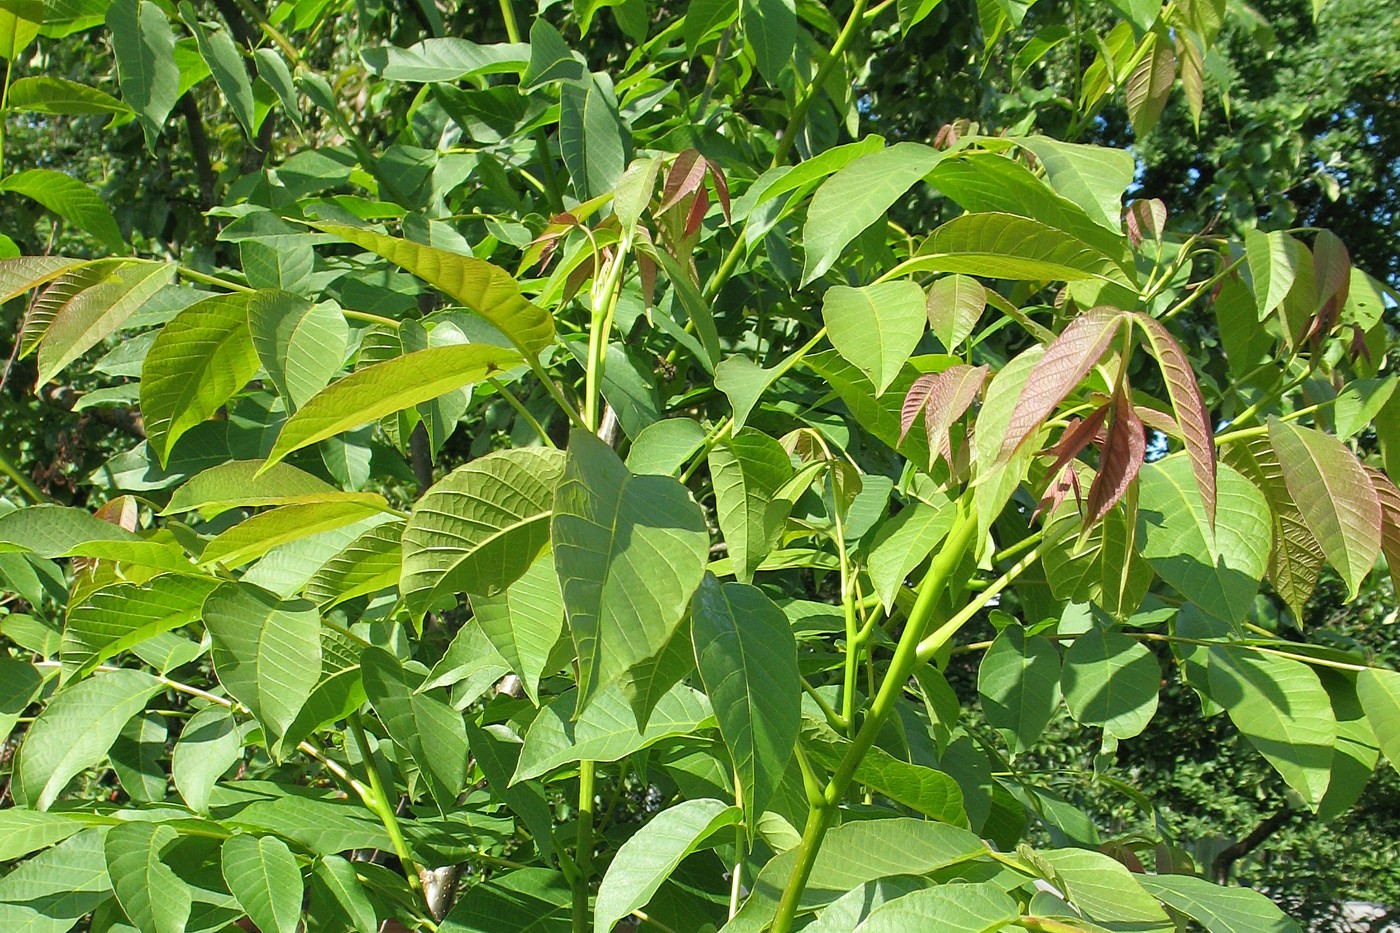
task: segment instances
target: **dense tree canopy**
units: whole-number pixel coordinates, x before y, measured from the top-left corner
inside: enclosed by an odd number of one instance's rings
[[[0,0],[0,203],[6,406],[0,409],[0,691],[8,793],[0,813],[0,927],[51,930],[339,930],[700,930],[1166,930],[1293,931],[1355,899],[1398,905],[1400,663],[1391,569],[1400,564],[1400,403],[1392,370],[1397,254],[1395,88],[1400,8],[1357,0],[1024,2],[1020,0],[577,0],[570,2]]]

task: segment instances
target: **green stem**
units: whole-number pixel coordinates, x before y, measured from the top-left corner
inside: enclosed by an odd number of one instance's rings
[[[838,63],[862,24],[868,0],[855,0],[850,14],[828,56],[822,63],[812,81],[797,102],[779,141],[771,165],[776,167],[785,161],[791,149],[811,107],[825,82]]]
[[[12,62],[7,59],[3,84],[3,89],[0,89],[0,110],[7,113],[8,101],[8,95],[14,67]],[[0,117],[0,175],[3,175],[3,160],[5,119]]]
[[[499,0],[499,5],[505,24],[508,40],[512,43],[521,43],[521,37],[511,0]]]
[[[1040,558],[1041,547],[1037,546],[981,592],[978,596],[919,644],[917,654],[919,661],[925,662],[931,659],[951,638],[964,625],[994,597]]]
[[[177,268],[177,274],[181,277],[193,282],[212,286],[235,292],[250,293],[257,290],[248,286],[228,279],[203,273],[180,264]]]
[[[506,400],[534,431],[545,446],[551,448],[556,448],[556,445],[539,422],[517,396],[495,378],[488,378],[487,382]]]
[[[342,315],[349,320],[356,320],[372,324],[389,327],[394,330],[398,330],[402,322],[387,317],[371,313],[346,309],[341,309]]]
[[[51,497],[46,495],[11,460],[0,452],[0,472],[7,476],[33,504],[49,503],[53,501]]]
[[[589,353],[586,376],[584,421],[589,431],[596,432],[599,428],[601,413],[601,384],[605,370],[608,341],[620,293],[625,256],[630,248],[630,235],[624,234],[610,263],[601,290],[595,292],[589,338]]]
[[[402,865],[405,876],[411,889],[421,896],[422,890],[418,867],[411,856],[392,804],[390,802],[362,721],[358,713],[353,713],[347,718],[364,764],[369,783],[371,801],[366,801],[370,808],[380,820]]]
[[[1193,303],[1204,294],[1208,293],[1213,286],[1230,274],[1246,260],[1242,258],[1229,264],[1216,274],[1204,282],[1183,299],[1159,317],[1159,321],[1167,321]]]
[[[931,563],[883,681],[868,714],[825,789],[823,803],[810,809],[792,872],[778,906],[771,933],[790,933],[808,879],[814,865],[822,840],[861,761],[872,745],[903,691],[905,683],[918,661],[918,646],[951,577],[977,535],[978,521],[966,503],[972,498],[965,495],[959,505],[959,514],[945,543]]]
[[[572,933],[586,933],[590,929],[589,916],[589,883],[592,872],[593,823],[595,765],[594,761],[580,761],[579,766],[579,802],[577,820],[577,838],[574,861],[577,871],[573,886],[572,921]]]

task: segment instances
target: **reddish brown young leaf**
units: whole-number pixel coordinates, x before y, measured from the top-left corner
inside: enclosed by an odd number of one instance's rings
[[[1078,473],[1073,463],[1069,462],[1064,465],[1051,481],[1030,519],[1033,523],[1040,514],[1051,515],[1072,489],[1075,493],[1076,503],[1082,514],[1083,508],[1083,499],[1078,477]]]
[[[654,306],[654,297],[658,271],[656,263],[648,256],[639,252],[637,256],[640,282],[646,312],[650,314]]]
[[[1351,265],[1348,251],[1342,241],[1329,231],[1324,230],[1318,233],[1313,246],[1314,272],[1319,313],[1332,308],[1332,318],[1345,305],[1349,292]]]
[[[1100,431],[1112,406],[1111,403],[1100,407],[1083,420],[1076,419],[1067,426],[1057,443],[1046,451],[1056,457],[1048,472],[1054,474],[1077,457],[1091,442],[1101,444],[1105,441]]]
[[[663,190],[662,201],[656,212],[662,213],[679,203],[685,196],[701,188],[707,166],[706,162],[697,150],[688,149],[678,155],[667,177]]]
[[[999,460],[1007,461],[1045,419],[1083,379],[1116,337],[1124,318],[1122,312],[1108,308],[1095,308],[1077,318],[1048,346],[1044,355],[1034,366],[1013,411],[1000,449]]]
[[[1136,319],[1147,338],[1150,351],[1159,363],[1199,490],[1210,526],[1214,527],[1216,507],[1216,454],[1210,417],[1190,363],[1181,347],[1160,322],[1143,314],[1137,314]]]
[[[1367,465],[1366,471],[1381,504],[1382,522],[1382,551],[1386,559],[1394,586],[1400,593],[1400,491],[1385,473]]]
[[[716,194],[719,201],[727,223],[732,223],[731,210],[731,200],[727,180],[720,166],[711,159],[706,161]]]
[[[1167,221],[1167,210],[1165,205],[1160,199],[1139,199],[1132,202],[1126,212],[1126,227],[1132,245],[1136,248],[1149,239],[1160,242]]]
[[[699,229],[709,206],[709,196],[707,191],[701,187],[696,194],[688,213],[683,235],[688,238],[694,235]]]
[[[1114,396],[1114,412],[1101,453],[1099,469],[1089,491],[1085,527],[1089,527],[1101,520],[1114,505],[1122,498],[1137,475],[1145,459],[1146,443],[1143,426],[1129,398],[1130,394],[1125,385]]]
[[[1139,405],[1135,406],[1138,416],[1146,428],[1160,432],[1170,437],[1181,439],[1182,435],[1180,425],[1169,415],[1150,407]]]
[[[939,374],[929,373],[918,377],[911,385],[901,409],[901,431],[899,437],[899,444],[903,443],[912,427],[923,411]]]
[[[129,531],[135,532],[139,515],[137,500],[131,495],[122,495],[109,501],[95,511],[95,516],[100,519]]]
[[[979,393],[988,373],[988,366],[971,367],[964,364],[958,364],[937,375],[931,386],[925,405],[925,420],[931,463],[941,454],[952,468],[956,466],[949,442],[950,428],[968,409]]]

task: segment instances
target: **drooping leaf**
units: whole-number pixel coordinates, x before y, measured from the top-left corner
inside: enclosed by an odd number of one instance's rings
[[[204,602],[203,617],[213,641],[213,659],[218,680],[229,693],[252,712],[272,734],[281,735],[291,724],[321,677],[320,617],[311,604],[302,600],[281,600],[274,594],[246,583],[224,583]]]
[[[561,86],[559,142],[562,156],[578,196],[583,200],[613,191],[621,177],[631,156],[631,135],[619,112],[611,82],[604,76],[590,74],[577,81],[568,82]]]
[[[692,601],[691,622],[697,665],[735,769],[745,812],[752,826],[777,789],[792,754],[801,718],[801,688],[794,635],[784,613],[758,589],[745,583],[722,583],[706,574]]]
[[[183,933],[191,910],[191,892],[189,887],[161,857],[179,838],[179,834],[169,825],[143,822],[131,822],[113,828],[105,835],[104,848],[107,871],[112,881],[117,900],[125,914],[142,933]]]
[[[245,832],[236,834],[225,841],[220,850],[221,873],[231,892],[259,930],[265,933],[295,933],[299,926],[304,888],[300,868],[287,845],[274,835],[259,835]]]
[[[1347,585],[1351,598],[1355,598],[1381,552],[1381,506],[1375,490],[1356,456],[1340,441],[1329,434],[1270,418],[1269,437],[1289,492],[1313,536]]]
[[[366,49],[360,54],[372,72],[388,80],[410,82],[456,82],[479,75],[521,73],[531,60],[532,47],[535,37],[532,29],[532,44],[512,43],[479,44],[460,37],[431,37],[406,48],[387,46]]]
[[[1114,394],[1114,414],[1101,449],[1099,467],[1087,496],[1085,523],[1090,525],[1099,522],[1123,497],[1141,469],[1146,455],[1146,438],[1143,425],[1131,402],[1125,387]],[[1213,496],[1214,477],[1212,468],[1211,491]]]
[[[822,317],[833,345],[841,355],[867,375],[875,386],[877,396],[882,395],[897,376],[914,349],[924,330],[926,322],[925,299],[922,290],[913,281],[901,280],[861,287],[833,286],[823,296]]]
[[[1048,640],[1040,636],[1028,636],[1019,625],[1010,625],[1000,633],[986,653],[979,668],[977,684],[984,714],[992,726],[1013,736],[1018,750],[1027,749],[1038,739],[1058,708],[1060,699],[1061,663],[1059,653]]]
[[[1135,135],[1139,138],[1145,137],[1154,128],[1164,109],[1175,79],[1175,56],[1171,41],[1162,34],[1151,32],[1143,39],[1151,48],[1129,75],[1126,84],[1126,104]]]
[[[506,726],[498,724],[479,727],[467,718],[465,722],[467,739],[473,760],[485,776],[494,794],[502,799],[509,808],[522,818],[525,825],[534,838],[535,844],[542,857],[549,859],[553,854],[553,810],[547,799],[544,786],[539,782],[523,782],[511,785],[510,780],[518,764],[523,744],[519,737]]]
[[[974,278],[957,274],[942,277],[929,287],[926,299],[926,312],[933,331],[948,351],[952,351],[970,336],[985,309],[987,300],[985,288]]]
[[[367,366],[329,385],[310,399],[283,425],[266,463],[272,464],[301,448],[483,380],[518,364],[518,354],[489,344],[457,344],[424,349]]]
[[[185,0],[179,6],[181,17],[194,35],[200,55],[209,67],[216,83],[225,100],[244,130],[249,140],[256,140],[259,122],[255,115],[254,91],[238,47],[228,31],[217,25],[213,28],[200,21],[192,5]]]
[[[1080,206],[1094,221],[1116,233],[1121,231],[1122,200],[1124,193],[1134,180],[1137,166],[1130,153],[1120,149],[1061,141],[1048,136],[1038,135],[1017,138],[1016,142],[1033,153],[1044,167],[1052,187],[1062,195]]]
[[[168,19],[159,6],[147,0],[116,0],[107,8],[106,23],[112,34],[112,41],[123,99],[135,111],[144,133],[148,149],[154,149],[165,122],[179,95],[180,73],[175,57],[175,39]]]
[[[462,716],[435,690],[421,690],[424,677],[403,667],[394,656],[377,647],[369,647],[360,656],[366,694],[393,741],[405,750],[418,765],[434,801],[444,815],[451,811],[466,781],[467,757],[467,738]]]
[[[1084,378],[1117,336],[1124,321],[1122,315],[1109,309],[1095,309],[1078,317],[1047,347],[1043,356],[1034,364],[1012,412],[1000,445],[999,459],[1005,460],[1011,457],[1025,440],[1039,428],[1044,420]]]
[[[1357,693],[1376,736],[1381,751],[1395,769],[1400,770],[1400,672],[1370,668],[1359,673],[1357,679]]]
[[[925,145],[913,143],[898,143],[888,148],[861,156],[843,167],[823,183],[812,199],[802,237],[805,256],[802,283],[809,283],[831,268],[847,244],[877,220],[917,182],[935,168],[942,157],[941,153]]]
[[[254,377],[260,364],[247,328],[247,295],[222,295],[200,301],[182,311],[160,331],[145,358],[141,372],[141,406],[148,442],[162,465],[168,464],[171,451],[183,433],[212,416]]]
[[[646,906],[661,885],[685,858],[717,831],[742,819],[741,810],[718,800],[710,799],[685,800],[651,817],[643,827],[620,847],[609,866],[599,887],[594,916],[594,933],[609,933],[618,921],[628,916],[635,910]]]
[[[47,315],[51,316],[38,344],[38,385],[45,385],[70,363],[116,331],[152,296],[169,282],[175,267],[167,262],[125,261],[118,263],[89,266],[80,271],[92,273],[92,278],[85,280],[80,291],[62,295],[62,301],[44,309],[37,301],[25,323],[26,336],[30,331],[31,318]],[[50,288],[53,292],[60,283]]]
[[[778,86],[780,73],[791,63],[797,45],[798,17],[795,0],[742,0],[740,7],[740,19],[747,42],[753,48],[755,61],[759,72],[770,85]]]
[[[592,435],[578,430],[571,437],[563,474],[555,492],[550,535],[568,622],[579,657],[579,708],[582,712],[598,692],[638,662],[651,657],[670,641],[704,572],[708,551],[708,536],[700,510],[680,483],[669,477],[631,475],[612,449]]]
[[[419,615],[452,593],[467,593],[489,597],[501,592],[525,572],[549,543],[549,526],[556,488],[564,469],[564,455],[556,450],[534,448],[497,452],[465,464],[437,483],[418,501],[403,534],[403,561],[401,591],[409,608]]]
[[[1036,281],[1072,281],[1094,279],[1128,285],[1126,274],[1114,260],[1095,247],[1056,228],[1036,220],[1000,212],[976,212],[958,216],[939,227],[924,241],[915,257],[906,264],[905,271],[948,272],[1002,279]]]
[[[1234,724],[1305,801],[1315,809],[1327,790],[1337,736],[1336,721],[1328,695],[1311,667],[1301,662],[1238,647],[1210,647],[1208,669],[1211,698],[1225,708]]]
[[[1145,930],[1163,931],[1171,929],[1171,923],[1165,912],[1137,881],[1138,876],[1114,858],[1101,852],[1080,848],[1064,848],[1051,851],[1041,850],[1036,853],[1055,873],[1057,886],[1061,886],[1069,901],[1090,919]]]
[[[1286,234],[1277,231],[1267,234],[1257,230],[1249,230],[1245,235],[1247,264],[1252,278],[1259,320],[1263,321],[1267,315],[1281,304],[1291,289],[1297,275],[1302,247]]]
[[[73,777],[102,760],[127,721],[143,709],[147,701],[162,685],[156,678],[143,671],[125,669],[98,674],[70,686],[53,696],[26,733],[19,755],[11,790],[16,802],[36,810],[46,810],[59,796]]]
[[[87,115],[118,115],[132,113],[131,108],[116,98],[96,88],[63,78],[41,75],[21,78],[14,81],[10,87],[8,105],[16,110],[76,116]]]
[[[1077,503],[1067,498],[1063,503],[1053,507],[1046,527],[1041,559],[1053,598],[1079,603],[1091,602],[1114,618],[1127,620],[1139,609],[1154,579],[1152,569],[1137,550],[1133,528],[1123,510],[1111,510],[1098,525],[1086,528]]]
[[[320,917],[325,908],[320,907],[319,897],[323,891],[331,900],[354,933],[377,933],[379,926],[376,910],[366,890],[366,886],[360,881],[354,863],[337,855],[329,855],[319,858],[315,863],[312,876],[313,886],[310,912]]]
[[[125,245],[111,209],[88,185],[62,172],[50,169],[30,169],[0,178],[0,192],[15,192],[29,197],[70,224],[90,234],[113,253],[125,252]]]
[[[986,379],[988,366],[973,367],[958,363],[931,378],[923,405],[927,441],[931,460],[935,461],[940,455],[948,462],[950,470],[955,470],[956,456],[950,445],[950,433],[953,425],[961,419],[976,399]],[[906,398],[906,414],[908,405]]]
[[[521,295],[518,283],[503,269],[490,263],[445,250],[381,234],[369,229],[338,224],[320,223],[315,228],[377,254],[430,284],[488,321],[504,334],[524,353],[538,353],[554,341],[554,322],[548,312],[530,302]]]

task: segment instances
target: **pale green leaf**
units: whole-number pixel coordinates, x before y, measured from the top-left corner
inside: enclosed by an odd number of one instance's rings
[[[1070,281],[1097,279],[1124,285],[1129,284],[1126,275],[1113,259],[1086,243],[1056,228],[1032,219],[1000,212],[982,212],[961,215],[942,225],[926,238],[915,257],[904,265],[904,271],[952,272],[991,278],[1034,281]]]
[[[1093,220],[1116,233],[1122,230],[1122,196],[1135,179],[1136,163],[1131,153],[1121,149],[1065,142],[1046,136],[1016,137],[1018,144],[1034,153],[1045,169],[1052,187],[1059,193],[1080,206]]]
[[[238,727],[230,710],[218,705],[211,705],[199,711],[187,721],[173,749],[171,772],[177,790],[190,808],[199,813],[207,813],[209,798],[218,779],[242,757],[243,748]]]
[[[111,658],[163,633],[174,631],[199,619],[203,602],[217,584],[211,579],[163,574],[143,584],[118,583],[95,590],[67,610],[60,653],[66,675],[83,676]]]
[[[295,410],[324,388],[342,367],[349,338],[349,326],[340,311],[331,303],[315,304],[292,293],[277,291],[261,291],[248,303],[248,324],[254,346],[264,369],[291,410]]]
[[[320,679],[321,667],[320,617],[311,604],[301,600],[282,600],[266,590],[244,583],[224,583],[206,599],[202,615],[213,641],[213,660],[218,679],[228,693],[254,713],[272,735],[280,735],[290,725]]]
[[[148,0],[115,0],[107,10],[106,23],[112,34],[112,41],[123,99],[135,111],[144,133],[148,149],[154,150],[166,119],[179,97],[180,73],[175,56],[175,39],[167,16],[158,5]]]
[[[617,850],[599,887],[595,908],[593,930],[597,933],[609,933],[617,923],[637,909],[645,907],[663,883],[686,857],[702,845],[717,831],[742,819],[741,810],[718,799],[696,799],[681,802],[654,815]]]
[[[927,557],[952,528],[956,512],[954,499],[940,496],[933,504],[916,500],[882,524],[872,540],[866,560],[868,572],[876,594],[887,609],[893,607],[896,596],[905,580]]]
[[[1359,673],[1357,679],[1357,693],[1376,736],[1381,751],[1395,769],[1400,770],[1400,674],[1394,671],[1372,668]]]
[[[1036,742],[1059,707],[1060,695],[1061,663],[1059,653],[1053,644],[1041,636],[1028,636],[1019,625],[1011,625],[1002,630],[984,656],[978,672],[978,689],[984,714],[990,724],[1014,737],[1016,750],[1025,750]]]
[[[29,169],[0,179],[0,192],[13,192],[29,197],[70,224],[90,234],[112,252],[125,252],[126,248],[111,209],[95,191],[81,181],[62,172],[49,169]]]
[[[57,844],[86,828],[90,824],[75,815],[31,810],[18,807],[9,807],[0,811],[0,860],[10,862]]]
[[[101,266],[102,273],[95,282],[70,297],[55,310],[39,344],[37,384],[42,386],[50,381],[67,365],[116,331],[153,295],[168,284],[174,273],[174,264],[140,261]],[[99,267],[87,267],[96,271]]]
[[[1162,675],[1156,656],[1146,647],[1127,635],[1115,632],[1106,633],[1097,628],[1076,638],[1065,656],[1061,683],[1066,703],[1077,722],[1100,726],[1119,739],[1133,738],[1144,730],[1156,712]]]
[[[833,286],[823,296],[822,315],[832,344],[843,357],[858,367],[874,384],[877,396],[882,395],[895,379],[915,348],[926,327],[925,297],[921,288],[912,281],[900,280],[861,287]]]
[[[1255,229],[1245,232],[1246,257],[1257,305],[1258,319],[1262,322],[1267,315],[1281,304],[1295,281],[1301,256],[1305,251],[1302,246],[1286,234],[1278,231],[1267,233]]]
[[[157,679],[143,671],[125,669],[98,674],[74,684],[54,694],[27,732],[20,750],[12,791],[16,802],[36,810],[45,810],[55,801],[73,777],[103,760],[126,722],[143,710],[147,701],[162,686]]]
[[[161,857],[179,838],[179,834],[169,825],[141,822],[132,822],[111,828],[105,836],[104,849],[108,874],[112,880],[117,900],[125,914],[142,933],[183,933],[191,908],[191,892],[188,886]]]
[[[454,82],[480,75],[521,73],[530,60],[531,46],[523,43],[502,43],[483,45],[459,37],[435,37],[423,40],[407,48],[384,46],[366,49],[360,54],[372,72],[388,80],[419,83]]]
[[[338,554],[325,563],[305,585],[302,595],[325,610],[345,601],[397,586],[400,579],[402,558],[401,541],[404,525],[398,522],[388,522],[365,531]]]
[[[915,929],[936,929],[943,933],[992,933],[1017,920],[1020,915],[1019,905],[996,885],[984,883],[942,885],[912,892],[876,908],[856,929],[859,933],[901,933]]]
[[[466,781],[467,769],[467,740],[463,718],[438,691],[423,689],[423,676],[403,667],[394,656],[377,647],[369,647],[361,655],[361,669],[366,694],[393,741],[407,752],[417,764],[433,799],[444,816],[451,811]]]
[[[284,424],[268,457],[268,464],[278,462],[293,451],[481,381],[518,364],[520,356],[509,350],[487,344],[459,344],[423,349],[365,367],[333,383],[312,397]]]
[[[938,821],[966,828],[968,824],[963,792],[954,777],[933,768],[903,760],[875,745],[864,754],[854,772],[854,780],[889,799]],[[805,746],[814,759],[833,772],[838,768],[849,747],[848,742],[830,741],[833,737],[823,733],[809,740],[804,736]]]
[[[548,660],[563,632],[564,608],[552,554],[547,552],[537,557],[524,574],[502,592],[492,596],[469,596],[473,613],[482,631],[520,679],[526,694],[538,706],[538,683]]]
[[[1115,859],[1100,852],[1074,848],[1066,848],[1052,851],[1041,851],[1036,854],[1054,870],[1057,883],[1073,905],[1083,911],[1089,919],[1125,925],[1143,933],[1167,933],[1176,929],[1160,906],[1136,881],[1137,876]]]
[[[377,494],[337,492],[320,497],[320,501],[315,501],[281,506],[250,517],[219,534],[206,545],[200,556],[201,565],[205,567],[221,566],[230,569],[249,563],[281,545],[359,522],[384,511],[388,507]]]
[[[1136,878],[1143,888],[1166,905],[1183,913],[1198,923],[1209,933],[1301,933],[1301,927],[1284,913],[1273,901],[1261,893],[1242,887],[1218,885],[1192,875],[1173,874],[1169,875],[1140,875]]]
[[[228,509],[287,505],[341,494],[333,486],[318,477],[285,463],[279,463],[261,472],[262,462],[257,460],[234,460],[225,462],[199,473],[176,489],[161,515],[172,515],[198,510],[209,520]]]
[[[779,542],[792,502],[776,494],[794,473],[788,454],[776,441],[762,433],[745,429],[712,448],[708,458],[715,493],[717,519],[728,547],[736,578],[742,583],[751,582],[754,571]]]
[[[1171,40],[1164,33],[1150,32],[1141,40],[1150,47],[1126,79],[1125,98],[1130,121],[1136,136],[1139,140],[1152,131],[1164,110],[1176,76],[1176,62]]]

